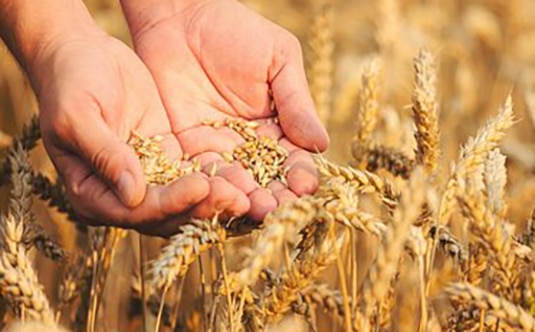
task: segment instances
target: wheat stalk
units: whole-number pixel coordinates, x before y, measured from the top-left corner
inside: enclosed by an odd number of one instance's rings
[[[380,303],[389,288],[388,286],[397,269],[397,265],[406,241],[409,236],[411,228],[411,224],[416,220],[420,213],[420,208],[424,199],[423,188],[424,184],[422,170],[415,170],[411,178],[409,186],[403,190],[401,197],[401,203],[394,213],[393,223],[388,229],[382,240],[382,245],[378,252],[374,263],[368,272],[362,286],[360,302],[360,314],[357,318],[355,325],[360,327],[362,331],[368,331],[371,317],[377,303]]]

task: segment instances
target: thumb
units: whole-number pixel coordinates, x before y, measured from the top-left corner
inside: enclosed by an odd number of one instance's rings
[[[299,146],[312,152],[321,152],[327,149],[329,142],[329,138],[326,129],[322,124],[315,110],[314,104],[308,86],[304,69],[300,47],[298,41],[294,41],[294,46],[288,48],[295,50],[282,53],[287,55],[278,61],[275,61],[275,66],[280,68],[275,74],[270,81],[274,99],[282,129],[291,142]]]
[[[120,199],[122,203],[129,207],[137,207],[143,200],[146,193],[146,186],[145,179],[141,165],[133,149],[127,143],[123,142],[100,117],[90,114],[91,119],[84,119],[84,123],[72,126],[71,131],[74,135],[73,139],[76,151],[90,166],[113,190]]]

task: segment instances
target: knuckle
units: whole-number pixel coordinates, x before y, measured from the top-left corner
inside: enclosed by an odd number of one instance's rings
[[[287,31],[285,31],[284,38],[284,44],[286,48],[289,55],[292,55],[301,54],[302,50],[301,44],[298,38],[293,34]]]
[[[108,146],[103,146],[98,148],[92,153],[90,157],[90,161],[96,168],[97,169],[105,169],[105,168],[109,163],[109,159],[110,151]]]

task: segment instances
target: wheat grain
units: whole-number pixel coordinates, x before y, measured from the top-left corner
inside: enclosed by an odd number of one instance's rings
[[[134,149],[139,159],[145,175],[147,183],[157,185],[165,185],[171,183],[177,179],[194,172],[199,172],[201,167],[200,162],[195,159],[189,161],[185,157],[184,160],[177,160],[171,161],[162,149],[160,143],[163,138],[159,136],[148,138],[133,130],[129,143]]]
[[[266,136],[260,136],[256,133],[255,129],[259,126],[259,122],[247,121],[240,119],[228,118],[223,121],[204,121],[204,125],[209,125],[215,128],[226,127],[233,130],[241,136],[246,141],[242,144],[237,146],[231,153],[227,152],[221,153],[226,162],[238,161],[245,169],[249,171],[257,183],[266,188],[272,181],[277,180],[285,184],[287,183],[286,176],[286,170],[284,163],[288,156],[288,151],[277,143],[277,141]]]

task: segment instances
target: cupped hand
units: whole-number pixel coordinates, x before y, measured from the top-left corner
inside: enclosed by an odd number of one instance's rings
[[[177,232],[182,218],[189,215],[193,207],[201,205],[208,209],[216,208],[207,200],[210,187],[205,174],[196,174],[182,178],[167,187],[155,186],[147,187],[141,166],[135,153],[127,143],[133,129],[147,136],[160,135],[164,137],[163,144],[180,158],[182,154],[182,148],[173,134],[165,111],[150,73],[134,52],[121,42],[102,33],[86,36],[78,35],[67,40],[56,40],[39,54],[33,67],[41,70],[33,78],[40,105],[40,114],[42,133],[45,146],[59,174],[66,186],[69,198],[80,219],[94,225],[110,225],[134,228],[144,233],[158,235],[169,235]]]
[[[312,193],[317,189],[318,177],[310,152],[324,151],[328,144],[328,137],[315,112],[305,77],[300,44],[292,34],[248,9],[235,0],[187,0],[183,1],[161,0],[142,5],[130,0],[122,0],[130,27],[136,51],[149,69],[155,81],[171,124],[171,128],[186,153],[199,159],[206,170],[217,170],[211,180],[210,195],[217,192],[228,196],[236,187],[247,196],[248,201],[234,199],[233,210],[237,215],[246,212],[251,218],[260,219],[283,202],[304,194]],[[287,169],[287,184],[275,180],[265,188],[260,187],[249,173],[238,163],[226,163],[221,156],[221,152],[229,152],[244,142],[242,137],[228,128],[214,128],[204,124],[206,120],[221,120],[226,118],[234,118],[257,121],[262,123],[257,133],[277,140],[290,154],[284,165]],[[193,209],[198,216],[208,215],[210,211],[201,206]],[[278,116],[278,122],[267,120]]]

